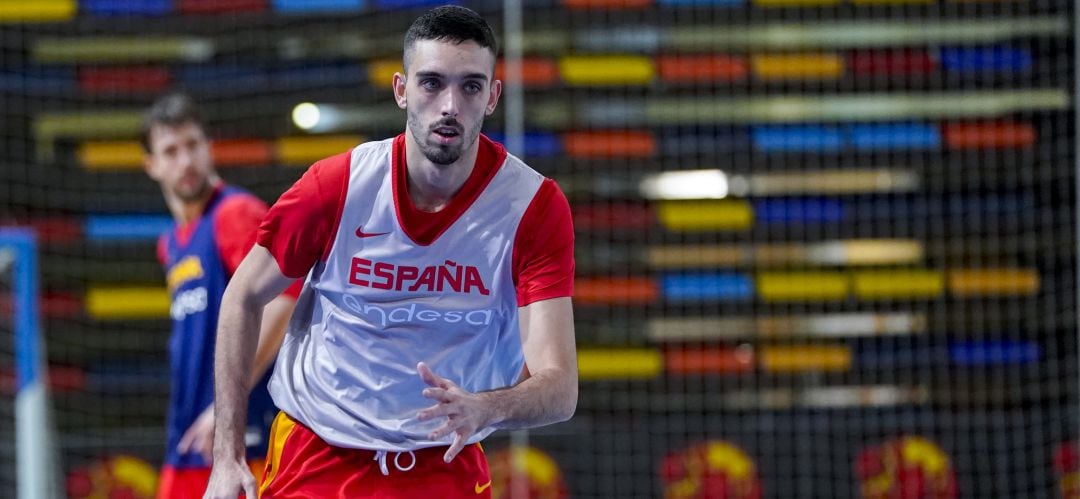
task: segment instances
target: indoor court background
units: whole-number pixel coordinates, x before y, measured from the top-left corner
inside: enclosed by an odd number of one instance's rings
[[[1080,497],[1076,265],[1076,5],[1070,0],[521,0],[520,30],[501,1],[461,0],[487,17],[503,41],[520,36],[521,60],[510,54],[499,74],[522,83],[519,101],[510,91],[484,130],[561,185],[571,202],[577,236],[576,320],[582,382],[577,416],[566,424],[515,434],[531,493],[515,497],[668,498],[1007,498]],[[59,494],[87,498],[125,487],[135,495],[151,490],[163,450],[167,379],[168,299],[154,250],[155,238],[170,222],[157,186],[142,173],[137,131],[141,113],[161,92],[184,89],[208,112],[218,171],[271,203],[316,159],[402,132],[405,115],[392,102],[389,78],[400,67],[401,35],[429,0],[1,0],[0,19],[0,225],[33,228],[37,237],[39,326],[16,333],[15,305],[23,293],[12,270],[26,254],[0,250],[3,343],[0,347],[0,497],[16,496],[15,393],[26,382],[16,376],[16,338],[43,337],[51,416],[19,423],[50,430],[55,446],[33,444],[55,463]],[[506,476],[509,435],[499,432],[485,443],[497,476]],[[510,497],[510,482],[495,481],[496,497]]]

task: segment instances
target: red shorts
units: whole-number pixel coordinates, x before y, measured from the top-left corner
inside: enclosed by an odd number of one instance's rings
[[[403,499],[436,497],[442,499],[469,498],[491,499],[491,482],[486,458],[479,444],[468,445],[449,464],[442,462],[446,447],[436,447],[401,453],[389,452],[385,453],[386,476],[382,472],[374,451],[330,446],[309,429],[282,412],[275,419],[271,432],[264,480],[260,487],[260,499],[356,498]]]
[[[211,468],[175,468],[171,466],[164,466],[159,479],[157,499],[201,499],[205,492],[211,472]],[[248,462],[257,481],[261,480],[265,464],[264,460],[260,459]]]

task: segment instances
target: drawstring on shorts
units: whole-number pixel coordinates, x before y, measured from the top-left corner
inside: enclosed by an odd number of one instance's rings
[[[417,462],[417,459],[413,451],[406,451],[404,452],[395,452],[394,454],[393,463],[398,470],[404,472],[408,471],[414,468]],[[386,451],[380,450],[376,452],[373,460],[378,461],[381,473],[385,476],[389,476],[389,470],[386,461],[388,452]],[[411,458],[410,464],[406,467],[404,467],[400,464],[399,459],[403,453],[407,453]]]

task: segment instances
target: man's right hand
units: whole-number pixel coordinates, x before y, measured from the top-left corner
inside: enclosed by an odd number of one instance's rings
[[[225,459],[215,459],[212,470],[203,499],[236,499],[239,493],[243,492],[247,498],[254,499],[258,497],[256,481],[247,463],[243,460]]]

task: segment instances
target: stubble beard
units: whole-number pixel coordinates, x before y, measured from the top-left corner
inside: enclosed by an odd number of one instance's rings
[[[425,127],[416,115],[411,112],[407,112],[408,118],[408,127],[420,149],[422,153],[428,160],[437,165],[444,166],[453,164],[459,160],[466,145],[470,145],[476,141],[482,126],[482,120],[471,128],[463,130],[462,141],[455,145],[446,145],[430,143],[429,138],[432,127]],[[461,126],[456,120],[441,120],[432,126],[452,124]]]

